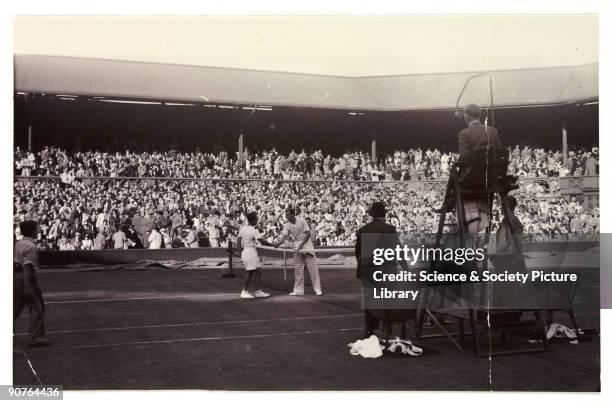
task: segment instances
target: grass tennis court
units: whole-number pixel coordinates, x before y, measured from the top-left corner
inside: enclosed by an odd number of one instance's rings
[[[15,327],[14,384],[60,384],[69,390],[98,389],[197,389],[220,390],[529,390],[588,391],[599,390],[599,336],[578,344],[552,343],[553,352],[493,358],[491,365],[487,358],[473,358],[470,346],[461,354],[447,338],[423,340],[426,354],[420,357],[365,359],[349,355],[347,344],[361,337],[363,327],[358,284],[353,269],[320,268],[325,296],[315,297],[307,285],[307,296],[297,297],[287,296],[281,270],[265,269],[264,277],[271,298],[245,300],[239,298],[242,270],[236,270],[237,279],[221,278],[224,269],[166,269],[149,267],[142,269],[71,272],[44,271],[39,274],[47,305],[46,326],[52,346],[39,349],[24,348],[20,342],[26,340],[27,314],[22,314]],[[598,289],[598,270],[592,269],[593,274],[578,291],[576,311],[580,328],[599,329],[599,312],[584,304]],[[508,345],[530,345],[520,337],[511,339]],[[560,314],[557,321],[570,325]]]

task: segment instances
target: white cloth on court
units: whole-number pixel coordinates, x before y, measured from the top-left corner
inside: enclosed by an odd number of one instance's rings
[[[365,358],[377,358],[383,355],[383,351],[384,346],[380,345],[379,339],[376,335],[372,335],[366,339],[358,340],[353,343],[349,343],[350,351],[351,355],[357,356],[359,355]]]
[[[577,338],[576,332],[568,327],[558,323],[552,323],[549,328],[546,334],[548,341],[554,337],[559,338],[568,338],[573,340]]]
[[[392,340],[387,341],[388,348],[387,348],[389,352],[396,353],[400,353],[404,355],[416,356],[420,356],[423,352],[422,348],[415,346],[411,341],[407,340],[403,340],[398,337],[396,337]]]

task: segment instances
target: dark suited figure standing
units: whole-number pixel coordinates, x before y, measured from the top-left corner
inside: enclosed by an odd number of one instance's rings
[[[460,167],[465,167],[471,163],[476,150],[482,148],[500,148],[501,144],[497,130],[490,126],[486,126],[480,121],[481,109],[476,104],[468,104],[463,111],[463,117],[468,127],[464,129],[460,132],[458,138],[459,148],[459,155],[457,163]],[[488,206],[487,198],[475,200],[466,200],[463,202],[467,229],[470,234],[476,234],[481,230],[487,227],[489,223]],[[463,169],[460,179],[470,180],[475,174],[468,173],[467,169]]]
[[[491,148],[500,148],[501,146],[498,131],[494,127],[486,126],[480,121],[481,111],[480,107],[474,104],[469,104],[464,108],[463,115],[463,119],[468,126],[460,131],[458,138],[459,144],[459,153],[458,162],[468,164],[471,162],[473,152],[477,149],[486,147],[488,143]]]
[[[29,339],[29,346],[34,347],[45,346],[51,344],[46,339],[44,321],[45,307],[40,286],[37,279],[36,273],[38,266],[38,252],[37,247],[33,240],[37,227],[37,223],[33,221],[25,221],[20,224],[20,230],[23,238],[15,243],[14,248],[14,257],[13,261],[14,275],[13,310],[15,323],[17,319],[26,305],[28,306],[30,316]]]
[[[374,202],[369,210],[368,214],[372,217],[372,221],[358,229],[356,233],[356,239],[355,254],[357,261],[357,266],[356,277],[359,279],[371,277],[372,269],[372,253],[363,253],[370,257],[368,263],[362,263],[367,258],[362,256],[362,242],[365,234],[370,234],[372,235],[364,238],[374,238],[378,240],[374,248],[395,248],[400,243],[396,228],[386,222],[386,209],[383,202]],[[375,315],[379,315],[385,311],[377,309],[373,310],[364,309],[364,337],[368,337],[372,335],[374,330],[378,330],[381,320]],[[392,322],[383,319],[383,334],[388,337],[392,335]],[[389,266],[396,267],[395,263],[388,263]]]

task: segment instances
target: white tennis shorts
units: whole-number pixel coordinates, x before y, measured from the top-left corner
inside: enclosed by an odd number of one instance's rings
[[[255,270],[258,268],[258,264],[259,260],[256,248],[254,247],[247,247],[243,249],[241,254],[241,258],[244,264],[245,270]]]

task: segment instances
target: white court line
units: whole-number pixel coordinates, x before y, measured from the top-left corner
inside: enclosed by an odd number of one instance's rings
[[[50,304],[70,304],[87,303],[106,302],[127,301],[150,300],[161,300],[187,298],[208,297],[234,297],[239,298],[240,293],[213,293],[209,294],[200,294],[182,295],[166,296],[144,297],[115,298],[105,299],[92,299],[76,300],[54,301],[45,301],[45,305]],[[325,296],[331,297],[351,295],[355,295],[352,293],[332,293]],[[283,296],[287,296],[287,294],[281,294],[275,295],[272,297]],[[303,296],[294,296],[301,298],[309,298],[305,295]]]
[[[83,333],[84,332],[111,331],[152,328],[179,327],[186,327],[208,325],[238,324],[243,323],[256,323],[282,321],[293,321],[317,319],[350,317],[363,316],[363,313],[350,313],[352,314],[340,315],[314,316],[304,317],[283,318],[271,319],[264,319],[244,320],[228,321],[206,322],[173,324],[151,325],[136,326],[114,327],[87,329],[65,330],[47,331],[47,334]],[[27,336],[29,333],[19,333],[14,336]]]
[[[296,335],[316,334],[327,333],[333,333],[360,330],[363,330],[360,326],[359,328],[348,328],[332,330],[318,330],[299,332],[285,333],[263,334],[232,336],[210,337],[201,337],[181,339],[143,341],[127,342],[103,344],[97,344],[83,345],[58,347],[50,346],[40,350],[42,351],[65,350],[80,349],[127,346],[134,345],[165,344],[184,342],[212,341],[254,338],[261,338],[276,337]]]
[[[45,304],[61,304],[84,303],[104,302],[125,301],[150,300],[157,300],[174,299],[196,297],[215,297],[232,296],[239,297],[239,293],[215,293],[213,294],[200,294],[182,295],[166,296],[144,297],[117,298],[105,299],[97,299],[77,300],[55,301],[46,301],[45,299]]]
[[[29,358],[25,352],[21,351],[15,351],[14,349],[14,352],[19,354],[23,356],[25,359],[31,371],[35,377],[39,385],[41,386],[43,385]]]

